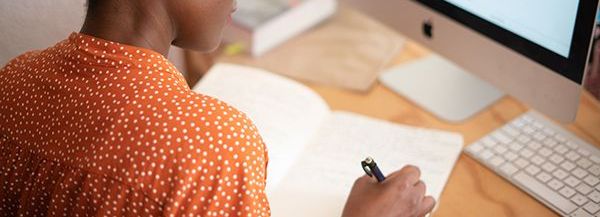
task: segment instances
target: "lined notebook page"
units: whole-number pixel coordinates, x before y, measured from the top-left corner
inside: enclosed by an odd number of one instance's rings
[[[330,113],[328,106],[315,92],[299,83],[265,71],[253,68],[229,64],[219,64],[214,66],[193,90],[197,92],[215,97],[228,103],[245,113],[255,124],[268,148],[269,160],[267,175],[267,193],[276,186],[309,142],[314,136],[322,123]]]
[[[389,123],[350,113],[334,112],[319,130],[318,134],[295,164],[269,199],[274,217],[285,216],[310,216],[315,217],[324,216],[340,216],[348,194],[355,179],[364,174],[359,162],[367,156],[372,156],[384,173],[388,174],[408,164],[419,166],[422,172],[422,179],[427,185],[427,194],[431,195],[438,199],[460,153],[463,143],[462,137],[458,134],[410,127]]]

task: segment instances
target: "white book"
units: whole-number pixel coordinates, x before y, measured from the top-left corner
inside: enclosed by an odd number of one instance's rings
[[[336,11],[336,0],[246,0],[242,1],[238,1],[238,9],[233,15],[233,24],[228,27],[224,34],[225,41],[233,43],[241,43],[249,52],[252,56],[259,56],[276,46],[299,34],[329,17]]]
[[[267,146],[270,161],[267,170],[267,193],[271,206],[273,216],[340,216],[347,197],[355,179],[364,174],[359,163],[367,156],[372,156],[386,175],[408,164],[415,165],[421,168],[423,181],[427,184],[427,194],[439,198],[463,146],[462,135],[443,131],[405,126],[371,118],[350,112],[332,111],[321,97],[309,88],[297,82],[259,69],[229,64],[217,64],[207,74],[199,84],[194,87],[194,91],[218,98],[245,112],[257,127]]]

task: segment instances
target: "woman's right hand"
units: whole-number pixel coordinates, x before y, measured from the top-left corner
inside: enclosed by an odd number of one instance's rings
[[[426,188],[425,184],[420,179],[420,171],[417,167],[411,166],[405,166],[404,168],[389,175],[383,182],[379,183],[373,178],[365,175],[356,180],[347,201],[343,212],[342,217],[421,217],[431,212],[435,204],[435,200],[430,196],[425,196]]]

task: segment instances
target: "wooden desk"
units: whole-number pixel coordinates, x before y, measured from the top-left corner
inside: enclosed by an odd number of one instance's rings
[[[527,107],[511,97],[505,97],[492,106],[464,123],[458,124],[452,124],[441,121],[404,98],[387,89],[380,84],[376,84],[368,93],[359,93],[337,88],[305,83],[323,97],[333,110],[346,110],[402,124],[447,130],[461,133],[464,137],[466,145],[475,141],[521,114],[527,111]],[[466,155],[462,154],[459,159],[451,175],[448,183],[442,195],[435,217],[478,216],[492,217],[497,216],[525,217],[558,216],[554,212],[514,186]],[[576,122],[565,126],[572,132],[591,143],[600,146],[600,105],[589,93],[584,93],[581,99],[581,103]],[[412,42],[408,42],[402,52],[394,59],[394,63],[399,64],[428,55],[429,51]],[[205,63],[213,61],[205,59],[213,57],[188,52],[188,68],[200,73],[196,78],[201,77],[202,72],[208,68]]]
[[[441,121],[409,101],[387,89],[380,84],[376,84],[372,90],[365,94],[311,84],[307,84],[324,98],[334,110],[346,110],[402,124],[447,130],[461,133],[464,137],[466,145],[471,143],[523,113],[527,111],[527,107],[511,97],[505,97],[489,108],[462,124],[451,124]],[[558,216],[554,212],[525,193],[471,158],[462,153],[451,175],[448,183],[442,195],[439,207],[434,216],[438,217],[473,216],[483,216],[487,217],[498,216],[528,216]],[[600,104],[586,92],[581,99],[581,103],[576,122],[565,126],[567,129],[591,143],[600,146]],[[428,51],[417,45],[409,42],[404,50],[394,61],[398,64],[427,55]]]

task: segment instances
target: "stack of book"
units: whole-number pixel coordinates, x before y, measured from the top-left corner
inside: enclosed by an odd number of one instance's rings
[[[233,16],[233,24],[225,31],[224,38],[226,42],[236,44],[242,47],[253,56],[259,56],[276,46],[297,35],[326,19],[334,14],[337,5],[335,0],[254,0],[250,1],[238,1],[238,10]]]

